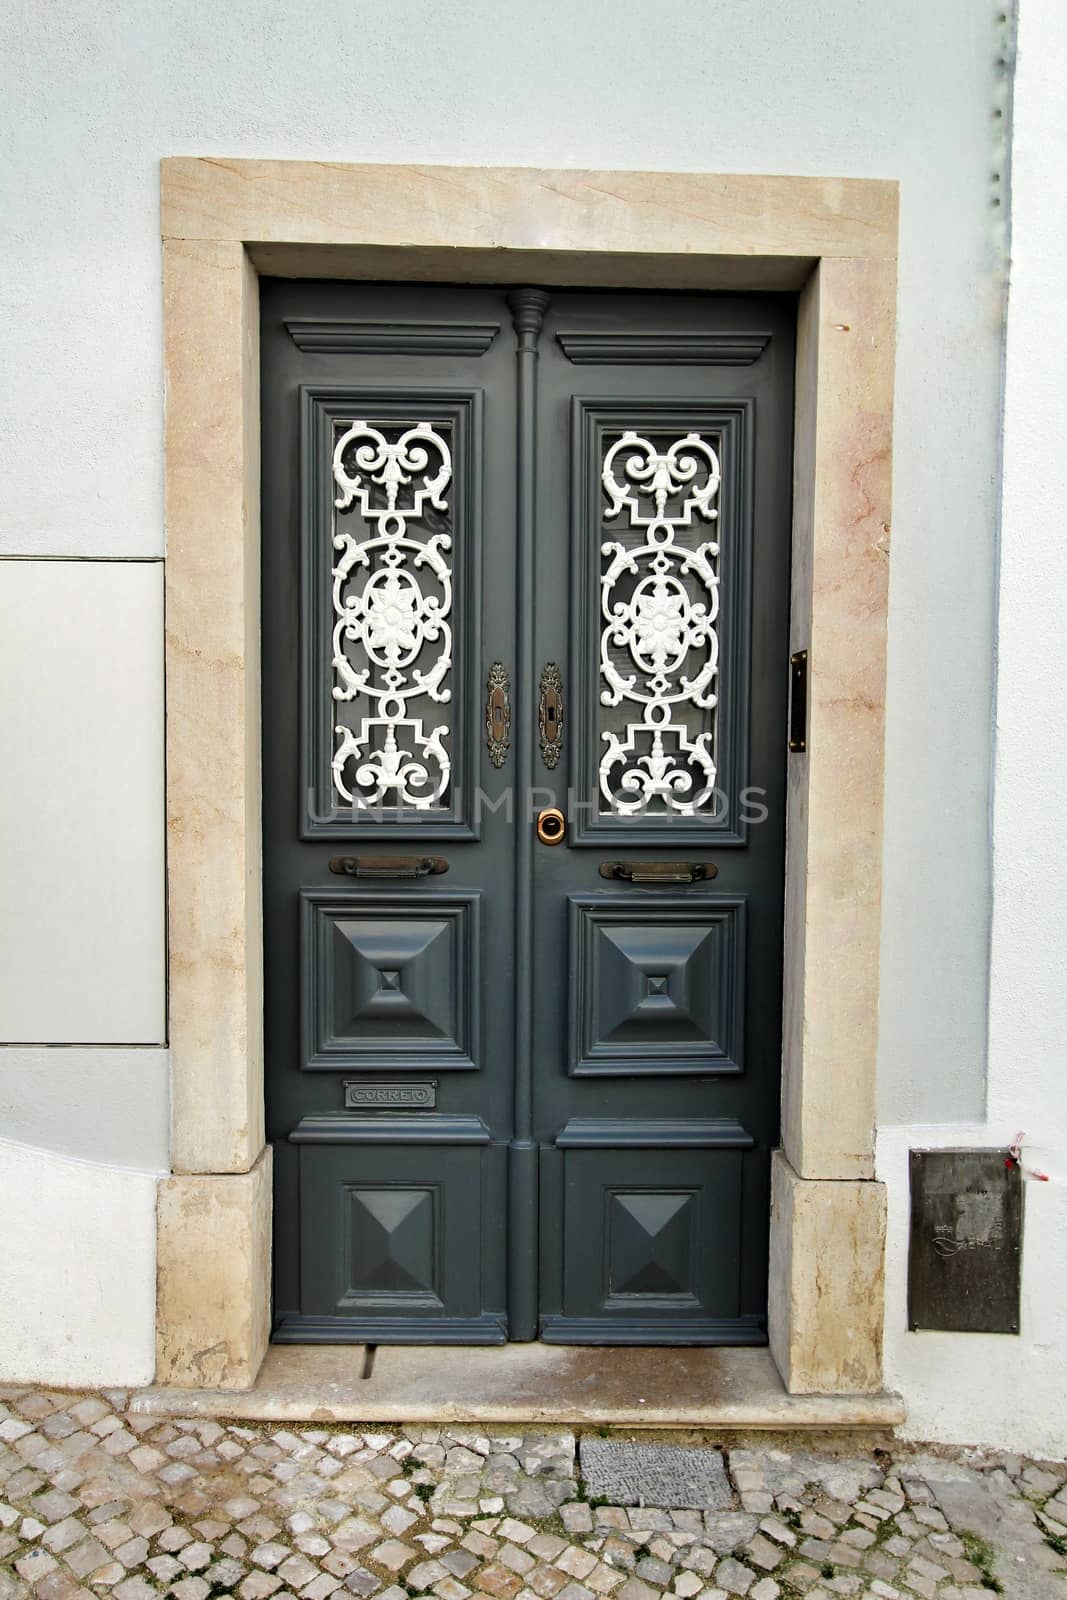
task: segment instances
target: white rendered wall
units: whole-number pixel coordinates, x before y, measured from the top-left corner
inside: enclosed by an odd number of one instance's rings
[[[136,1384],[150,1382],[154,1370],[155,1256],[155,1174],[92,1164],[0,1139],[0,1215],[3,1219],[3,1247],[0,1251],[0,1381],[23,1380],[68,1387]]]
[[[4,841],[4,889],[0,928],[0,1041],[4,1044],[159,1044],[165,1036],[162,574],[159,562],[0,561],[0,742],[5,780],[0,785],[0,840]]]
[[[157,1175],[168,1167],[169,1076],[165,1037],[162,570],[159,562],[0,559],[0,849],[3,857],[0,917],[0,1377],[64,1385],[147,1382],[154,1363],[155,1197]]]
[[[1067,164],[1067,18],[1061,0],[1023,0],[1019,24],[1012,172],[1012,260],[1006,358],[993,828],[994,896],[990,990],[987,1119],[976,1125],[888,1128],[880,1132],[879,1169],[890,1189],[887,1377],[907,1398],[912,1437],[971,1440],[1058,1457],[1067,1455],[1067,814],[1067,701],[1063,647],[1067,584],[1067,456],[1063,437],[1067,407],[1067,312],[1064,295],[1067,219],[1062,186]],[[1026,1182],[1021,1337],[905,1333],[908,1147],[1008,1144],[1025,1130],[1024,1164],[1048,1173],[1049,1182]]]
[[[157,163],[164,154],[203,154],[354,161],[550,165],[890,177],[901,180],[900,332],[897,377],[880,1089],[883,1120],[903,1123],[983,1115],[990,862],[988,833],[993,577],[1003,287],[996,208],[999,6],[988,0],[893,0],[888,6],[821,0],[793,6],[750,0],[399,0],[358,8],[343,0],[238,0],[210,8],[195,0],[69,0],[61,7],[11,0],[0,12],[0,189],[0,364],[15,378],[0,389],[0,559],[0,586],[16,565],[35,569],[39,626],[64,666],[24,674],[16,719],[31,741],[88,741],[82,764],[94,803],[71,818],[49,797],[45,831],[33,783],[10,795],[0,869],[18,892],[0,895],[0,943],[20,964],[0,1038],[55,1046],[7,1053],[0,1079],[0,1136],[6,1092],[15,1137],[93,1159],[105,1142],[101,1118],[84,1117],[62,1087],[80,1062],[101,1090],[103,1117],[125,1115],[120,1160],[156,1148],[164,1077],[146,1046],[143,1094],[124,1098],[133,1047],[164,1039],[159,1022],[163,889],[158,865],[163,716],[130,703],[139,674],[155,672],[161,640],[158,589],[113,616],[113,627],[78,654],[83,610],[105,570],[121,590],[127,561],[163,558],[161,301]],[[145,940],[124,954],[99,929],[89,870],[65,854],[128,866],[140,839],[146,869],[129,894]],[[113,1248],[80,1206],[52,1238],[14,1186],[12,1218],[61,1274]],[[85,1321],[78,1358],[116,1379],[110,1335]],[[54,557],[79,558],[62,618],[47,609]],[[115,680],[91,695],[92,737],[81,731],[79,683],[98,669]],[[0,1327],[0,1368],[22,1344],[10,1316]],[[53,948],[42,949],[45,906],[66,918]],[[49,1116],[32,1114],[46,1079]],[[100,1166],[78,1181],[109,1188]],[[99,1051],[115,1048],[113,1078]]]
[[[164,1048],[68,1048],[5,1046],[0,1049],[0,1128],[3,1138],[76,1158],[90,1151],[96,1164],[161,1171],[169,1168],[169,1054]]]

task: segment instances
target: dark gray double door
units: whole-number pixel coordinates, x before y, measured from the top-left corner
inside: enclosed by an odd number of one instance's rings
[[[267,1110],[276,1163],[275,1339],[301,1342],[762,1343],[765,1337],[769,1155],[778,1129],[793,305],[782,298],[264,282],[263,287],[263,702]]]

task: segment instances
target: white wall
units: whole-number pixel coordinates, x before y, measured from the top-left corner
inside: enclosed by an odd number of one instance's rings
[[[70,1387],[149,1383],[154,1372],[155,1250],[155,1174],[98,1166],[0,1139],[0,1215],[3,1219],[3,1247],[0,1251],[0,1381],[23,1380]]]
[[[878,1169],[891,1188],[888,1376],[909,1400],[909,1431],[914,1437],[974,1440],[1061,1457],[1067,1452],[1067,1279],[1067,812],[1067,696],[1064,692],[1063,632],[1067,587],[1067,543],[1063,531],[1067,476],[1062,424],[1067,408],[1067,319],[1062,268],[1067,255],[1067,212],[1061,196],[1067,164],[1067,106],[1061,90],[1067,71],[1067,24],[1061,0],[1022,0],[1015,86],[1011,281],[1006,356],[993,826],[994,870],[987,1117],[977,1125],[882,1129]],[[1009,1144],[1019,1130],[1027,1132],[1023,1163],[1050,1176],[1026,1184],[1021,1337],[905,1333],[908,1147]]]
[[[35,625],[71,670],[43,669],[21,685],[18,723],[34,751],[27,781],[10,800],[5,850],[17,892],[0,899],[0,939],[22,966],[0,1015],[0,1041],[27,1039],[26,1008],[38,1039],[123,1046],[159,1039],[161,718],[132,704],[132,686],[158,670],[159,602],[145,589],[88,648],[81,634],[96,571],[129,585],[124,559],[155,562],[164,554],[158,160],[168,154],[781,172],[898,178],[902,186],[897,430],[892,569],[881,1083],[882,1120],[899,1123],[983,1115],[989,883],[988,811],[993,577],[1003,280],[997,206],[1005,71],[995,65],[1001,39],[993,0],[901,0],[858,7],[853,0],[581,0],[393,0],[376,8],[335,0],[240,0],[207,9],[197,0],[70,0],[61,7],[10,0],[0,17],[2,171],[0,175],[0,362],[18,378],[0,393],[5,492],[0,497],[0,559],[0,587],[18,564],[33,567],[40,597]],[[48,797],[47,830],[36,813],[46,781],[44,728],[80,742],[94,803],[72,820]],[[117,863],[143,934],[120,993],[114,978],[127,925],[112,913],[103,938],[89,872],[64,856],[76,847],[85,861]],[[55,556],[109,558],[70,568],[85,589],[57,614],[49,599]],[[26,1105],[50,1060],[8,1055],[8,1100]],[[69,1112],[52,1148],[92,1157],[100,1126]],[[126,1147],[151,1148],[159,1107],[150,1093],[129,1110]],[[114,686],[96,695],[91,735],[82,733],[79,681],[105,664]],[[49,905],[65,918],[41,984],[43,912]],[[72,1261],[101,1236],[74,1218],[59,1246]],[[137,839],[145,870],[130,882]]]
[[[146,1382],[154,1369],[155,1175],[168,1168],[169,1076],[165,1037],[162,572],[158,561],[0,560],[0,717],[2,882],[0,917],[0,1379],[23,1378],[58,1384]]]
[[[95,1163],[113,1166],[162,1171],[169,1169],[169,1058],[167,1050],[136,1047],[98,1049],[7,1046],[0,1048],[0,1129],[4,1138],[76,1158],[90,1152]]]
[[[0,839],[5,840],[3,913],[0,922],[0,1041],[6,1044],[122,1043],[157,1044],[165,1038],[162,576],[160,563],[8,560],[0,563],[0,744],[5,778],[0,788]]]

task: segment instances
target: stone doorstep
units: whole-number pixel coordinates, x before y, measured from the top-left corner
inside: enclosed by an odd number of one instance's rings
[[[370,1376],[364,1379],[365,1349],[361,1346],[271,1346],[251,1390],[197,1389],[156,1385],[131,1393],[127,1409],[143,1415],[214,1416],[262,1421],[465,1422],[520,1424],[585,1424],[650,1428],[811,1429],[893,1428],[905,1421],[904,1401],[896,1394],[828,1396],[788,1394],[767,1349],[560,1346],[535,1343],[491,1347],[377,1346]]]

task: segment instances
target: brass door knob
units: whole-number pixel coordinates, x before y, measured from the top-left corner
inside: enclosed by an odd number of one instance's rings
[[[564,815],[560,809],[554,807],[542,809],[538,814],[536,824],[537,836],[542,843],[548,845],[558,845],[563,841],[566,829],[566,823]]]

